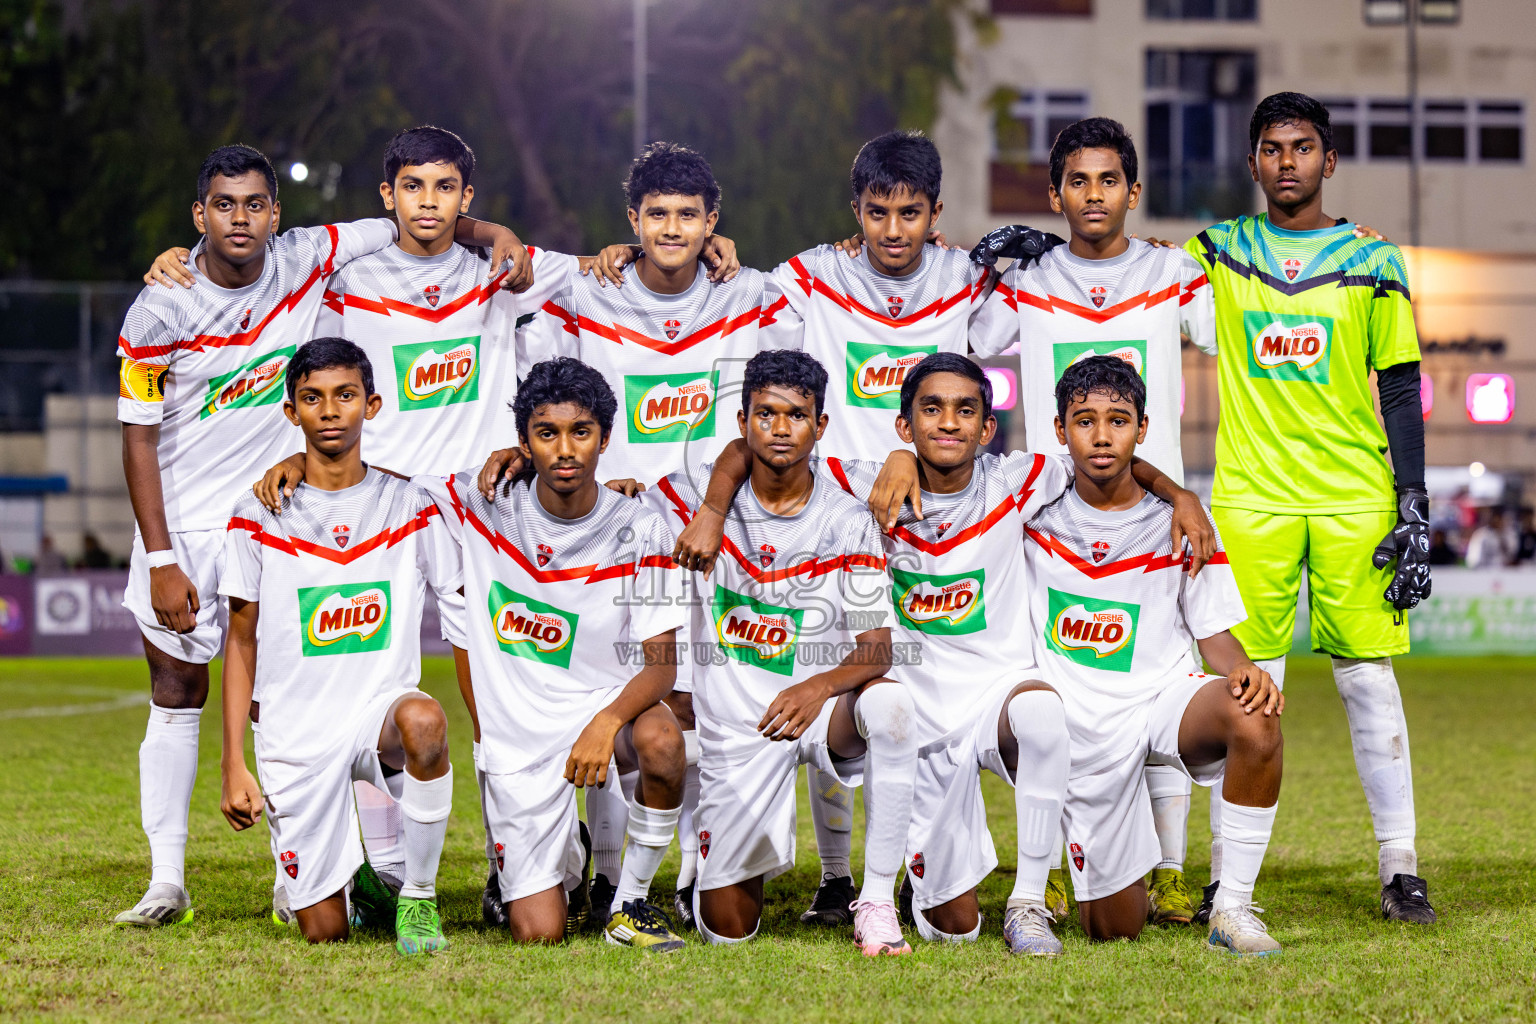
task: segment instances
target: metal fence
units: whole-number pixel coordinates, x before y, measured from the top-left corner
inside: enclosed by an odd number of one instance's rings
[[[52,393],[115,395],[118,372],[116,356],[117,337],[125,314],[142,285],[118,282],[50,282],[0,281],[0,432],[41,432],[45,395]]]

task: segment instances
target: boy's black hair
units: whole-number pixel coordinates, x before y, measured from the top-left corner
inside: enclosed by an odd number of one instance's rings
[[[519,439],[526,442],[528,426],[537,409],[544,406],[570,403],[590,411],[598,423],[603,438],[610,434],[616,414],[617,402],[612,390],[602,374],[590,365],[571,357],[557,357],[534,364],[518,389],[513,408]]]
[[[750,359],[745,367],[742,391],[743,411],[750,417],[752,394],[774,386],[785,387],[814,399],[815,415],[819,418],[823,411],[828,375],[821,363],[813,357],[801,351],[772,349],[761,351]]]
[[[268,158],[257,149],[241,144],[232,144],[217,148],[205,159],[199,171],[196,202],[202,203],[206,201],[212,180],[215,176],[238,177],[252,171],[259,171],[265,179],[272,201],[276,203],[278,196],[278,184],[275,172]]]
[[[1145,417],[1146,386],[1141,376],[1132,365],[1116,356],[1095,355],[1072,364],[1066,369],[1057,383],[1055,393],[1059,417],[1065,425],[1068,406],[1075,401],[1085,401],[1090,394],[1098,393],[1109,396],[1113,400],[1130,401],[1134,406],[1138,422]]]
[[[325,337],[313,340],[298,347],[286,370],[285,390],[289,402],[295,401],[296,389],[305,376],[321,370],[333,368],[356,368],[360,373],[366,395],[375,395],[373,368],[364,350],[352,341],[337,337]]]
[[[1106,117],[1091,117],[1073,123],[1059,133],[1053,143],[1050,155],[1050,172],[1052,186],[1060,193],[1066,160],[1073,154],[1085,149],[1102,148],[1117,151],[1128,186],[1138,181],[1139,166],[1137,153],[1131,136],[1120,122]]]
[[[942,176],[942,162],[936,146],[922,131],[891,131],[865,143],[856,156],[850,171],[850,182],[853,200],[856,204],[867,188],[873,196],[884,198],[891,195],[897,188],[905,187],[914,194],[925,194],[932,205],[938,203]]]
[[[912,420],[912,412],[920,383],[927,377],[939,373],[953,373],[969,379],[978,386],[982,400],[982,421],[992,414],[993,396],[991,383],[981,367],[966,356],[951,352],[936,352],[925,357],[905,375],[900,393],[900,416],[910,424]]]
[[[427,125],[401,130],[389,141],[384,154],[383,165],[385,181],[393,187],[397,176],[402,167],[439,163],[454,165],[461,178],[461,187],[468,186],[475,166],[475,157],[472,149],[455,133],[436,126]]]
[[[1251,118],[1249,130],[1249,154],[1256,153],[1263,130],[1279,125],[1291,125],[1310,124],[1317,132],[1325,155],[1335,149],[1329,109],[1324,104],[1308,95],[1296,92],[1287,91],[1273,94],[1260,101]]]
[[[721,190],[706,159],[697,151],[676,143],[659,141],[650,144],[632,163],[624,184],[628,208],[638,211],[645,196],[654,194],[687,196],[698,195],[703,198],[706,214],[718,211],[721,199]]]

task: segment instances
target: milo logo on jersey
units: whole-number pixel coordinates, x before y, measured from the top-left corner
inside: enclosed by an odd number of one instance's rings
[[[388,649],[391,637],[391,592],[388,580],[328,587],[302,588],[298,591],[303,657],[363,653]]]
[[[1053,346],[1054,376],[1058,381],[1069,366],[1093,356],[1104,355],[1117,357],[1129,363],[1144,380],[1146,376],[1147,344],[1146,340],[1127,340],[1066,343],[1058,343]]]
[[[1081,665],[1107,671],[1130,672],[1133,660],[1139,604],[1121,601],[1109,601],[1075,595],[1050,589],[1045,638],[1050,649]]]
[[[900,390],[906,374],[924,358],[938,350],[937,345],[897,346],[870,343],[848,342],[846,354],[846,400],[851,407],[899,410]]]
[[[435,408],[457,403],[477,401],[480,363],[480,336],[395,346],[393,352],[396,373],[399,407],[401,411]]]
[[[205,418],[227,409],[255,407],[279,402],[284,394],[284,382],[286,369],[297,347],[288,346],[274,352],[258,357],[235,371],[211,378],[199,418]]]
[[[783,675],[792,675],[795,662],[795,651],[804,611],[771,605],[730,591],[723,587],[715,587],[713,603],[713,613],[718,644],[727,655],[745,663]]]
[[[984,593],[985,570],[949,575],[930,575],[900,570],[893,567],[891,573],[893,583],[892,598],[899,619],[908,629],[933,635],[958,635],[983,631],[987,626]]]
[[[1287,381],[1303,381],[1325,385],[1329,384],[1329,359],[1333,325],[1332,317],[1249,311],[1243,313],[1244,331],[1248,338],[1248,377]]]
[[[496,640],[502,650],[509,654],[569,669],[579,616],[520,594],[497,582],[492,582],[488,597],[487,606]]]
[[[715,404],[719,373],[711,371],[703,373],[678,373],[659,375],[630,375],[623,378],[629,443],[650,443],[682,441],[690,438],[714,437],[715,432]]]

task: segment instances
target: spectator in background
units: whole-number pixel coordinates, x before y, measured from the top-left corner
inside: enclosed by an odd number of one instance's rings
[[[1536,509],[1531,506],[1522,506],[1519,511],[1519,529],[1514,563],[1518,565],[1536,560],[1536,523],[1533,523],[1533,516],[1536,516]]]
[[[1505,527],[1503,510],[1499,508],[1485,508],[1478,511],[1478,526],[1473,531],[1468,543],[1466,558],[1466,567],[1483,569],[1503,567],[1510,563],[1513,552]]]
[[[82,541],[83,545],[82,555],[77,563],[76,567],[80,569],[109,569],[113,567],[113,560],[111,555],[100,543],[98,539],[93,533],[88,532],[83,535]]]
[[[1446,531],[1442,529],[1434,529],[1431,533],[1431,546],[1428,553],[1428,561],[1433,566],[1453,566],[1459,564],[1459,558],[1457,552],[1448,542]]]
[[[62,572],[68,569],[68,564],[62,554],[58,552],[50,535],[44,534],[41,539],[40,550],[35,563],[35,571],[39,573],[55,573]]]

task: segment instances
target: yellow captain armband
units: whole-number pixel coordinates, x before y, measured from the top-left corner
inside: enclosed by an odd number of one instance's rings
[[[138,362],[124,357],[121,362],[119,397],[147,403],[162,403],[165,397],[165,386],[170,368],[164,365]]]

